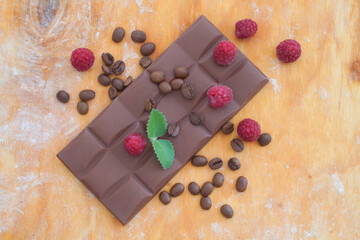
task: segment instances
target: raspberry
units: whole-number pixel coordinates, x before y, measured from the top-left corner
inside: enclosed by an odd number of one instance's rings
[[[70,60],[72,65],[76,70],[81,72],[86,71],[91,68],[91,67],[93,64],[95,59],[94,55],[92,51],[86,48],[76,48],[72,53],[71,58]]]
[[[253,120],[248,118],[241,121],[238,125],[237,130],[239,137],[245,141],[250,142],[255,141],[260,137],[261,131],[260,126],[257,122]]]
[[[207,92],[207,96],[209,99],[209,103],[211,107],[216,108],[221,108],[229,104],[231,101],[233,97],[233,95],[232,91],[229,87],[222,85],[218,85],[211,87]]]
[[[135,133],[131,133],[133,134],[130,134],[125,138],[124,145],[125,148],[128,153],[133,156],[138,156],[143,152],[146,145],[146,142],[144,138],[141,134]]]
[[[238,21],[235,26],[235,33],[237,38],[239,39],[243,39],[248,38],[254,35],[257,31],[257,26],[256,22],[250,19],[244,19],[239,21]]]
[[[294,62],[295,61],[301,56],[301,46],[297,41],[290,39],[289,39],[282,41],[276,48],[277,57],[283,62],[286,63]]]
[[[221,42],[217,44],[217,45],[213,51],[213,57],[215,62],[220,65],[229,65],[234,61],[237,54],[237,50],[235,45],[232,42],[228,41],[221,41]]]

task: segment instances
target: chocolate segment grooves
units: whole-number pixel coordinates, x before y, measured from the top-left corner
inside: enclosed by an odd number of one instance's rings
[[[123,224],[127,224],[187,162],[196,153],[211,139],[225,122],[229,121],[268,81],[267,77],[239,51],[235,60],[230,66],[219,66],[212,60],[212,52],[217,43],[228,39],[212,25],[205,17],[201,16],[173,43],[117,98],[56,156],[81,180],[81,181],[112,213]],[[149,115],[144,108],[145,98],[153,97],[157,102],[157,109],[166,116],[168,123],[177,122],[181,129],[177,137],[167,137],[173,143],[175,151],[175,159],[173,164],[168,170],[163,170],[156,157],[149,141],[142,155],[135,157],[131,156],[124,150],[123,143],[124,139],[128,134],[136,132],[146,136],[146,125]],[[150,73],[157,70],[165,71],[166,75],[166,81],[170,82],[174,78],[173,69],[179,66],[188,67],[189,75],[184,81],[191,84],[195,90],[195,97],[190,100],[184,98],[180,91],[173,91],[166,95],[160,93],[157,85],[150,81]],[[206,92],[208,88],[217,84],[228,85],[233,91],[234,97],[232,102],[224,108],[214,110],[208,103]],[[204,120],[200,125],[196,126],[189,122],[188,114],[192,111],[202,113]]]

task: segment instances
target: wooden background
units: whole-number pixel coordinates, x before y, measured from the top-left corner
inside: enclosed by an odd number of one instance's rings
[[[215,0],[191,1],[144,0],[90,1],[86,0],[72,1],[45,0],[33,1],[0,0],[0,239],[255,239],[360,239],[360,118],[360,2],[356,0],[308,1]],[[157,44],[156,52],[151,57],[156,58],[174,40],[203,13],[230,39],[272,80],[232,121],[236,123],[247,117],[255,118],[273,137],[272,145],[262,148],[255,143],[246,144],[243,153],[234,153],[228,144],[236,134],[226,136],[219,132],[200,152],[210,158],[219,156],[226,160],[234,156],[241,160],[242,166],[238,172],[232,172],[226,167],[220,170],[225,174],[225,184],[211,195],[213,206],[208,212],[199,208],[199,197],[191,196],[187,191],[167,206],[162,205],[156,196],[126,227],[122,226],[64,166],[55,155],[110,103],[106,88],[99,85],[97,79],[101,64],[100,55],[107,50],[128,64],[123,77],[140,75],[141,69],[138,65],[140,45],[130,41],[130,32],[136,28],[146,31],[149,40]],[[303,50],[301,58],[293,64],[281,64],[275,56],[275,48],[279,42],[291,37],[300,42]],[[78,47],[87,47],[96,54],[95,64],[89,72],[77,73],[71,66],[69,60],[72,50]],[[212,178],[214,172],[207,168],[195,168],[188,164],[164,189],[179,181],[187,184],[191,181],[203,182]],[[252,18],[258,23],[259,29],[255,36],[247,40],[237,40],[234,35],[234,23],[242,18]],[[86,87],[96,91],[96,97],[90,104],[90,112],[82,117],[76,112],[77,93]],[[246,193],[235,192],[234,182],[239,175],[245,175],[250,182]],[[121,25],[126,31],[126,38],[119,45],[111,41],[112,29]],[[230,221],[221,216],[219,206],[224,203],[230,204],[236,213]],[[63,105],[56,100],[55,94],[60,89],[66,89],[71,95],[70,103]]]

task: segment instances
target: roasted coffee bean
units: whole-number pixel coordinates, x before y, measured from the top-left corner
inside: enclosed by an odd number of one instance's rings
[[[108,90],[108,95],[110,99],[110,100],[114,100],[117,96],[117,91],[115,87],[111,86]]]
[[[170,123],[168,126],[167,132],[170,136],[175,137],[178,135],[180,130],[180,126],[176,123]]]
[[[155,83],[159,83],[165,80],[165,73],[162,71],[155,71],[151,73],[150,76],[150,80]]]
[[[103,61],[105,65],[109,66],[113,64],[114,60],[114,57],[109,53],[102,53],[102,57],[101,55],[102,61]]]
[[[173,90],[179,90],[183,84],[184,83],[182,79],[176,78],[178,79],[173,79],[170,83],[171,86]]]
[[[236,187],[237,191],[242,192],[244,192],[246,190],[248,182],[246,177],[241,176],[237,179],[236,183]]]
[[[233,209],[228,204],[224,204],[221,208],[220,210],[223,216],[227,218],[232,218],[234,214]]]
[[[209,210],[211,208],[212,204],[210,198],[206,197],[202,197],[200,201],[200,205],[202,209],[207,210]]]
[[[105,74],[110,75],[113,73],[111,68],[110,67],[106,65],[102,65],[102,70]]]
[[[194,96],[194,90],[192,86],[190,85],[192,84],[187,83],[183,83],[181,87],[181,91],[183,96],[184,96],[184,98],[188,99],[192,99]]]
[[[165,191],[162,191],[159,195],[159,200],[165,205],[169,204],[171,201],[171,197],[169,193]]]
[[[146,68],[150,66],[152,62],[152,59],[150,57],[146,56],[142,58],[141,58],[139,62],[140,66],[144,68]]]
[[[222,173],[218,172],[214,175],[212,182],[215,187],[221,187],[223,185],[224,181],[224,175]]]
[[[261,134],[259,139],[258,140],[258,141],[260,145],[260,146],[264,146],[268,145],[271,141],[272,140],[270,134],[266,133],[262,133],[264,134]]]
[[[218,169],[222,167],[223,163],[222,159],[219,158],[215,158],[209,161],[209,167],[213,170],[214,170]]]
[[[62,90],[61,90],[57,92],[56,96],[59,101],[63,103],[67,103],[69,101],[70,97],[70,96],[66,91]]]
[[[154,43],[150,42],[143,44],[140,49],[140,51],[143,56],[147,56],[153,53],[156,47]]]
[[[80,100],[85,102],[91,100],[95,98],[95,92],[92,90],[82,90],[79,94],[79,96]]]
[[[123,61],[119,60],[115,62],[112,68],[112,72],[116,75],[120,75],[125,69],[125,63]]]
[[[191,159],[191,161],[192,165],[195,166],[205,166],[208,162],[207,158],[203,156],[199,155],[195,156]]]
[[[238,159],[233,157],[234,158],[230,158],[228,162],[228,165],[231,170],[235,171],[239,169],[240,169],[241,165],[239,160]]]
[[[106,86],[110,85],[111,81],[110,77],[103,73],[98,76],[98,81],[101,85]]]
[[[231,147],[232,147],[234,151],[238,152],[242,152],[244,149],[244,145],[241,139],[236,138],[232,140],[231,143]]]
[[[188,72],[187,68],[183,67],[176,67],[174,70],[174,74],[176,78],[182,78],[182,79],[187,77],[188,76]]]
[[[172,186],[170,190],[170,194],[172,197],[176,197],[180,195],[184,192],[184,185],[180,183],[176,183],[176,184]]]
[[[113,32],[112,36],[112,40],[115,42],[119,42],[123,40],[125,34],[125,30],[121,27],[117,27]]]
[[[200,192],[202,196],[206,197],[210,195],[211,194],[213,190],[213,186],[212,183],[208,182],[206,182],[206,184],[205,182],[201,188]]]
[[[133,81],[133,78],[130,76],[128,76],[125,81],[123,85],[124,85],[125,88],[129,86]]]
[[[195,182],[190,182],[188,186],[188,188],[189,192],[193,195],[198,195],[200,193],[200,189],[199,185]]]
[[[195,125],[198,125],[202,122],[203,118],[201,114],[196,112],[191,112],[189,115],[190,122]]]
[[[135,42],[136,42],[140,43],[145,42],[146,38],[146,36],[145,32],[144,32],[140,30],[136,30],[132,32],[131,35],[131,39]]]
[[[156,104],[155,99],[151,98],[147,98],[145,101],[145,109],[147,112],[151,112],[151,110],[156,108]]]
[[[221,129],[224,134],[229,134],[233,132],[234,128],[234,124],[230,122],[226,122],[222,127]]]
[[[116,88],[117,91],[122,91],[124,89],[124,85],[122,80],[118,78],[114,78],[112,81],[112,86]]]
[[[172,89],[170,84],[167,82],[164,81],[160,83],[158,87],[159,87],[160,92],[164,94],[170,93]]]
[[[78,101],[77,108],[78,112],[83,115],[84,113],[85,115],[88,111],[88,104],[85,102],[80,101],[79,103]]]

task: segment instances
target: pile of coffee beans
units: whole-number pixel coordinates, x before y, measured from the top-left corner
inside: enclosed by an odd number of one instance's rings
[[[134,30],[131,34],[131,39],[136,43],[143,43],[141,47],[140,48],[140,53],[145,57],[142,57],[139,61],[139,65],[144,68],[145,68],[149,67],[152,63],[152,59],[148,56],[150,55],[155,51],[156,47],[156,45],[152,42],[148,42],[144,43],[146,40],[146,34],[144,31],[140,30]]]
[[[89,89],[84,89],[86,90],[82,90],[79,94],[79,98],[80,100],[77,104],[77,109],[79,113],[83,115],[87,113],[88,113],[89,107],[87,102],[95,98],[95,93],[94,91]],[[57,92],[56,96],[59,101],[63,103],[67,103],[69,101],[70,97],[70,96],[66,91],[62,90],[61,90]]]

